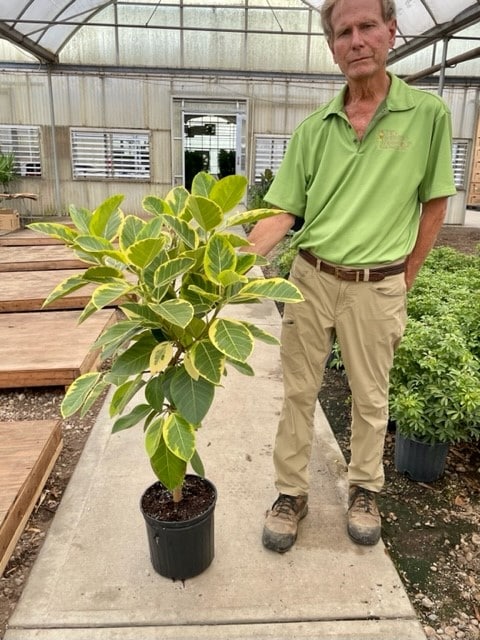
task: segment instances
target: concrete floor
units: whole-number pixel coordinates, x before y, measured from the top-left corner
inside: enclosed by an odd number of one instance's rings
[[[10,624],[4,640],[83,640],[218,639],[289,638],[325,640],[424,640],[424,633],[382,541],[374,548],[356,546],[346,535],[346,464],[320,407],[317,412],[311,470],[310,514],[302,521],[296,546],[284,556],[265,550],[260,543],[265,511],[275,498],[271,452],[282,395],[282,387],[278,348],[258,343],[251,362],[257,374],[250,379],[231,370],[199,435],[199,450],[205,463],[207,476],[215,483],[219,494],[215,516],[216,556],[211,566],[202,574],[183,583],[171,581],[156,574],[150,565],[145,528],[138,506],[140,495],[154,479],[145,455],[140,428],[113,435],[106,406],[101,411]],[[278,335],[281,319],[273,302],[234,308],[236,313]]]

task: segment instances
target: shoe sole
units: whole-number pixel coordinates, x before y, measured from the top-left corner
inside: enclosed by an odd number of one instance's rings
[[[351,540],[360,545],[365,546],[372,546],[376,545],[379,541],[381,537],[381,532],[373,536],[361,535],[355,535],[351,532],[349,527],[347,527],[347,531],[349,536]]]
[[[283,554],[292,548],[296,541],[298,535],[291,536],[286,539],[286,534],[276,534],[264,528],[262,536],[262,543],[265,548],[272,551]],[[308,503],[302,512],[299,516],[298,523],[308,514]]]

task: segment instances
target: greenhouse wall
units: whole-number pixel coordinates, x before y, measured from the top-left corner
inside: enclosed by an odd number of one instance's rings
[[[301,79],[226,77],[202,75],[114,75],[73,72],[48,76],[46,72],[20,72],[4,69],[0,83],[0,131],[14,129],[14,135],[23,135],[20,127],[39,131],[40,170],[28,172],[14,185],[15,191],[39,194],[38,202],[32,201],[24,215],[39,216],[64,214],[69,204],[93,208],[111,194],[125,193],[124,210],[131,213],[139,210],[142,197],[148,193],[163,195],[176,183],[176,176],[182,165],[181,151],[182,147],[183,123],[178,105],[185,101],[198,104],[200,110],[203,101],[228,105],[237,104],[246,117],[244,148],[246,161],[245,172],[251,183],[255,178],[255,146],[258,140],[270,141],[272,148],[278,143],[285,144],[297,124],[313,110],[334,96],[344,82],[337,78],[317,82]],[[82,150],[82,135],[91,131],[95,144],[114,145],[114,154],[127,153],[117,148],[116,135],[126,130],[126,139],[135,149],[129,156],[128,179],[122,177],[120,172],[111,177],[104,177],[105,166],[74,167],[72,159],[74,143]],[[475,89],[449,86],[443,94],[453,113],[453,136],[468,143],[469,163],[476,129],[478,95]],[[452,200],[457,200],[455,207],[450,209],[448,222],[463,223],[465,199],[463,191]],[[145,160],[143,147],[139,146],[143,139],[148,139],[149,159]],[[469,180],[470,163],[464,171]]]

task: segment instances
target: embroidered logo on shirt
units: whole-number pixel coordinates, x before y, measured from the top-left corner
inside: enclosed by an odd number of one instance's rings
[[[394,130],[386,130],[384,129],[378,132],[377,139],[377,148],[384,150],[397,150],[401,151],[406,150],[411,146],[411,141],[407,138],[401,134]]]

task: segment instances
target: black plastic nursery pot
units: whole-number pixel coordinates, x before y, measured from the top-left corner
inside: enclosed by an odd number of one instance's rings
[[[148,501],[152,499],[152,495],[170,494],[160,482],[156,482],[147,489],[141,498],[140,507],[145,520],[149,545],[151,563],[156,572],[165,577],[175,580],[183,580],[200,574],[209,567],[214,557],[214,511],[216,503],[217,494],[215,486],[209,481],[198,476],[193,476],[186,475],[185,486],[202,483],[209,496],[209,502],[203,512],[197,515],[176,520],[161,520],[148,513]]]
[[[412,480],[420,482],[434,482],[444,474],[446,458],[449,450],[449,443],[439,443],[429,444],[410,438],[403,436],[397,428],[395,439],[395,466],[398,472],[404,474]]]

